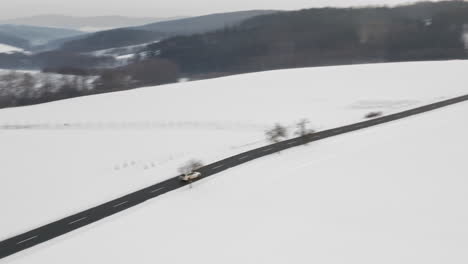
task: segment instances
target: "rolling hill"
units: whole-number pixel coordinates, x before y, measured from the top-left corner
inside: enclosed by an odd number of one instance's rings
[[[111,48],[142,44],[143,43],[164,39],[170,36],[179,35],[187,35],[205,32],[222,28],[240,23],[244,20],[255,16],[275,12],[273,11],[254,10],[256,11],[244,11],[229,13],[216,14],[198,17],[172,20],[150,24],[138,27],[122,28],[97,32],[86,37],[70,41],[63,44],[62,50],[80,52],[87,52]]]
[[[360,121],[368,112],[379,111],[388,114],[467,93],[466,84],[468,77],[464,74],[468,61],[395,63],[385,64],[296,69],[240,75],[203,81],[188,82],[78,98],[33,106],[0,110],[0,144],[10,151],[0,152],[0,159],[4,161],[2,171],[4,185],[0,185],[0,202],[0,208],[4,213],[0,227],[0,239],[24,230],[47,222],[176,175],[177,168],[185,161],[194,158],[201,159],[206,163],[266,144],[264,137],[264,131],[278,122],[288,126],[292,134],[296,122],[303,118],[309,118],[313,129],[320,130]],[[17,204],[11,201],[21,201],[25,193],[36,198],[26,203]]]
[[[0,32],[0,44],[3,44],[11,46],[16,47],[23,49],[28,49],[30,48],[30,44],[28,40],[22,38],[6,33]]]
[[[159,58],[167,59],[178,64],[182,72],[189,74],[201,74],[218,73],[231,74],[289,68],[366,63],[401,61],[464,59],[468,57],[466,47],[468,43],[462,37],[465,33],[465,26],[468,22],[468,3],[460,1],[404,5],[392,8],[384,7],[340,8],[316,8],[268,14],[247,19],[238,26],[196,35],[169,38],[149,46],[148,54],[155,54]]]
[[[137,26],[155,22],[176,19],[181,17],[157,18],[146,17],[138,18],[137,17],[111,16],[78,17],[59,15],[40,15],[38,16],[27,17],[5,20],[0,20],[0,24],[11,24],[26,25],[46,27],[52,27],[65,28],[83,31],[97,31],[125,27]]]
[[[9,264],[38,263],[153,263],[156,259],[165,263],[289,263],[428,263],[466,263],[467,211],[461,209],[468,201],[465,157],[468,153],[466,146],[468,127],[464,121],[468,106],[464,103],[394,122],[320,141],[257,160],[196,183],[193,189],[180,189],[6,259]],[[30,107],[0,110],[1,138],[0,136],[3,183],[0,187],[0,208],[4,213],[0,227],[0,239],[64,216],[175,175],[178,167],[188,159],[197,158],[209,162],[265,144],[263,132],[274,123],[281,122],[293,130],[297,119],[309,118],[317,130],[360,121],[368,111],[382,111],[387,114],[467,93],[466,61],[398,63],[285,70],[241,75],[204,81],[190,82],[80,98]]]
[[[6,34],[20,38],[29,41],[30,45],[33,46],[45,44],[53,40],[64,38],[72,37],[82,35],[83,32],[68,29],[58,28],[43,27],[20,25],[4,24],[0,26],[0,32]]]
[[[151,31],[170,33],[174,35],[188,35],[207,32],[225,28],[226,27],[236,26],[242,22],[253,17],[278,12],[273,10],[253,10],[249,11],[242,11],[226,13],[221,13],[202,16],[161,22],[135,27],[137,29]]]
[[[156,32],[122,28],[124,29],[115,29],[92,34],[84,38],[80,38],[62,43],[60,50],[72,52],[87,52],[128,46],[151,42],[162,39],[168,36],[168,34]]]

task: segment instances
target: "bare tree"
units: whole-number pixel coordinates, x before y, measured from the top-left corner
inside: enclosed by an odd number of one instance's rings
[[[192,159],[178,169],[179,173],[183,174],[185,175],[197,170],[198,169],[204,166],[203,162],[199,160],[193,159]]]
[[[294,134],[301,137],[309,135],[315,133],[315,130],[307,128],[310,123],[311,122],[307,119],[301,119],[296,125],[297,130],[296,130]]]
[[[34,77],[30,74],[29,73],[25,73],[20,75],[18,81],[17,86],[18,84],[19,98],[22,99],[33,98],[36,96],[35,85],[35,81]]]
[[[124,90],[130,88],[130,82],[131,78],[129,75],[122,71],[118,70],[105,70],[100,74],[100,78],[97,79],[94,84],[97,90],[101,91]]]
[[[273,143],[277,143],[281,141],[283,139],[287,138],[288,134],[287,128],[278,123],[271,129],[266,131],[265,133],[267,140]]]
[[[20,74],[19,74],[14,71],[9,71],[9,72],[5,74],[0,76],[0,85],[4,86],[6,88],[10,88],[10,89],[15,86],[17,82],[20,77]]]
[[[303,142],[303,144],[307,145],[309,136],[315,133],[316,131],[312,129],[309,129],[308,126],[310,123],[311,122],[307,119],[302,119],[296,124],[296,128],[295,135],[300,137]]]
[[[30,81],[29,76],[26,77],[22,74],[14,71],[10,71],[0,77],[0,93],[2,97],[1,108],[6,107],[17,106],[21,98],[24,98],[27,92],[27,89],[25,89],[25,86],[31,86],[29,82]],[[23,79],[27,80],[23,83]]]
[[[54,92],[58,89],[55,82],[50,78],[50,75],[46,74],[43,75],[42,83],[40,87],[40,90],[44,93],[50,93]]]
[[[24,73],[22,76],[22,78],[20,80],[20,85],[26,89],[33,89],[35,84],[35,80],[33,76],[32,75],[28,73]]]

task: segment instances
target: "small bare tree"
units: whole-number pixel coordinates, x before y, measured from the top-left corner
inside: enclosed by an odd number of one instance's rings
[[[310,121],[307,119],[301,119],[296,125],[297,130],[296,130],[294,134],[301,137],[309,135],[315,133],[315,130],[311,129],[308,128],[308,124],[310,124]]]
[[[186,175],[204,166],[203,162],[199,160],[192,159],[178,169],[179,173]]]
[[[296,125],[296,130],[294,134],[302,139],[304,144],[307,145],[308,141],[308,136],[313,134],[317,131],[308,128],[308,123],[309,125],[310,121],[306,119],[301,119]]]
[[[18,84],[18,80],[19,80],[21,76],[22,75],[14,71],[9,71],[9,72],[1,76],[0,77],[0,86],[1,84],[3,89],[3,87],[11,89],[13,88],[17,88]]]
[[[282,139],[286,139],[288,135],[288,133],[287,128],[278,123],[271,129],[266,131],[265,133],[267,140],[273,143],[277,143],[281,141]]]
[[[40,89],[44,94],[47,93],[52,93],[56,91],[58,89],[56,83],[51,79],[49,75],[45,74],[44,75],[42,80],[42,84],[40,85]]]
[[[32,75],[28,73],[24,73],[23,75],[22,73],[22,78],[20,80],[20,85],[26,89],[33,89],[35,84],[35,80],[33,76]]]

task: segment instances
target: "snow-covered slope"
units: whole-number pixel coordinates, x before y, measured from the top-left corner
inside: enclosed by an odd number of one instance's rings
[[[432,112],[317,142],[254,161],[197,183],[193,189],[183,189],[170,193],[88,227],[7,259],[7,263],[15,264],[32,263],[114,263],[247,263],[354,263],[358,264],[389,263],[467,263],[468,211],[464,209],[468,200],[468,169],[466,165],[468,124],[464,121],[468,108],[468,102]]]
[[[196,82],[174,84],[62,101],[48,104],[17,109],[9,109],[0,111],[0,122],[7,123],[49,124],[76,123],[115,123],[136,122],[145,123],[153,121],[170,123],[174,122],[213,123],[222,124],[227,121],[242,126],[251,124],[269,126],[273,122],[291,122],[303,117],[309,117],[318,126],[331,126],[358,120],[367,112],[373,110],[381,110],[387,113],[465,93],[468,77],[465,72],[468,61],[451,61],[443,62],[392,63],[285,70],[248,74]]]
[[[467,93],[468,77],[465,73],[468,61],[446,62],[403,63],[317,68],[277,71],[242,75],[217,79],[153,87],[118,93],[79,98],[35,106],[0,110],[0,124],[4,129],[0,129],[1,161],[0,208],[3,212],[0,221],[0,239],[19,233],[175,175],[178,167],[188,159],[197,158],[209,162],[265,144],[264,130],[277,122],[292,126],[299,119],[308,118],[317,130],[359,121],[370,111],[389,113]]]
[[[8,53],[21,52],[25,51],[23,49],[19,48],[4,44],[0,43],[0,53]]]

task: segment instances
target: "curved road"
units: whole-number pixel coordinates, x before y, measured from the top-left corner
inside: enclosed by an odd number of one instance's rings
[[[95,207],[70,216],[0,242],[0,259],[1,259],[49,240],[109,216],[173,190],[186,186],[189,183],[181,182],[178,176],[167,180]],[[203,177],[197,180],[202,179],[255,159],[287,149],[305,144],[311,142],[346,133],[389,122],[436,109],[468,100],[468,95],[462,96],[405,111],[390,115],[315,133],[307,136],[295,138],[242,153],[216,162],[203,167],[197,171],[202,172]]]

